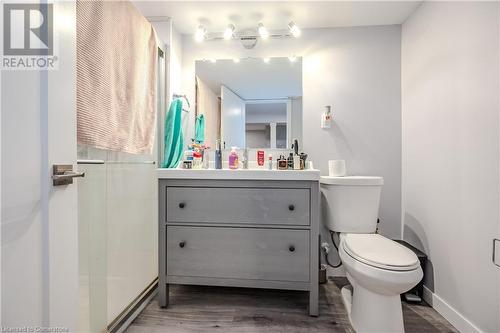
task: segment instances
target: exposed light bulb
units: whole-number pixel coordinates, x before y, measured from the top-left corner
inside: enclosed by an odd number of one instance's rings
[[[259,23],[258,26],[258,32],[261,38],[265,40],[266,38],[267,40],[269,36],[269,32],[268,31],[262,23]]]
[[[294,55],[292,55],[287,58],[291,61],[289,62],[295,62],[297,59],[298,58]]]
[[[263,58],[263,60],[265,63],[269,63],[270,62],[270,58]]]
[[[295,37],[299,37],[301,35],[301,31],[299,27],[292,21],[288,24],[288,27],[291,34]]]
[[[201,25],[199,25],[195,33],[195,39],[197,42],[201,42],[205,39],[206,33],[206,29]]]
[[[235,63],[239,63],[240,61],[240,59],[238,58],[234,58],[233,61]]]
[[[225,30],[224,33],[224,38],[225,40],[229,40],[233,38],[235,29],[235,26],[233,24],[229,24]]]

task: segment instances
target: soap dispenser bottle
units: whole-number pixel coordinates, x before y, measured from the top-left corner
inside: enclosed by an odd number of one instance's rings
[[[321,128],[323,129],[327,129],[331,128],[332,115],[331,112],[331,106],[325,106],[325,111],[322,115],[321,122]]]
[[[231,150],[231,152],[229,156],[229,168],[232,169],[238,169],[239,164],[238,155],[236,151],[236,147],[232,147]]]

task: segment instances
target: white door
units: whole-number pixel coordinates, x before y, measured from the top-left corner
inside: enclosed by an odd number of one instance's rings
[[[221,134],[222,142],[225,143],[225,147],[229,148],[233,146],[243,148],[245,147],[245,101],[228,88],[224,86],[221,86]]]
[[[76,35],[75,4],[73,0],[53,3],[53,16],[54,54],[57,58],[55,70],[2,70],[1,75],[1,283],[1,327],[59,327],[75,333],[78,299],[77,186],[80,179],[75,180],[73,185],[52,186],[52,166],[56,164],[72,164],[76,170],[77,151],[76,142],[76,92],[75,85]],[[10,35],[16,37],[14,29]],[[31,27],[37,25],[31,21]],[[2,11],[6,4],[2,3]]]

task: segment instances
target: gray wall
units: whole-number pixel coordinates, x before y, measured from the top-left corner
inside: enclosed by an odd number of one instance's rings
[[[434,307],[462,332],[500,332],[500,271],[491,263],[492,239],[499,234],[499,84],[499,3],[445,2],[426,2],[403,24],[402,37],[403,203],[404,225],[404,238],[428,254],[430,258],[425,284],[432,293],[426,298],[433,302]]]
[[[260,43],[252,50],[245,50],[238,41],[227,41],[204,43],[196,43],[190,35],[183,38],[182,78],[183,91],[194,97],[194,65],[196,59],[231,59],[235,57],[280,57],[295,54],[303,57],[303,148],[323,175],[328,173],[328,159],[346,159],[349,174],[384,176],[385,182],[382,197],[380,214],[382,222],[381,232],[388,237],[401,237],[401,111],[400,86],[400,56],[401,26],[387,26],[321,29],[304,29],[301,37],[297,39],[272,40],[267,43]],[[321,130],[320,119],[324,105],[333,105],[334,125],[331,130]]]

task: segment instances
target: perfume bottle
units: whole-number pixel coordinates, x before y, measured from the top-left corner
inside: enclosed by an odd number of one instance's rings
[[[277,169],[280,170],[286,170],[288,169],[288,165],[287,160],[283,155],[280,155],[279,159],[277,161]]]

